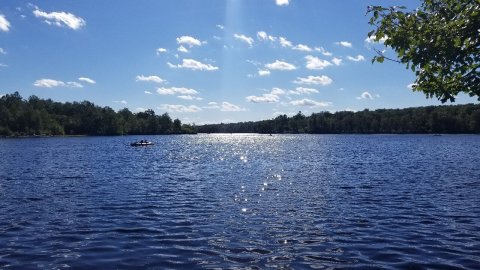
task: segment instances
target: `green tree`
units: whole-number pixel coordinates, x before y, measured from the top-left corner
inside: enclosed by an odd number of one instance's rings
[[[289,125],[290,131],[293,133],[302,133],[306,130],[303,129],[306,128],[308,122],[306,121],[306,117],[303,115],[301,111],[300,110],[297,114],[290,118]]]
[[[275,124],[274,122],[275,131],[273,132],[279,133],[283,133],[287,131],[288,129],[288,119],[287,115],[283,114],[278,116],[274,119]]]
[[[159,130],[160,134],[166,134],[171,132],[172,122],[171,118],[168,113],[165,113],[158,117],[157,123],[158,121]],[[181,126],[181,123],[180,124]]]
[[[173,133],[177,133],[175,134],[181,133],[182,129],[182,125],[180,120],[178,118],[173,121]]]
[[[460,92],[465,92],[471,96],[475,96],[480,100],[480,0],[423,0],[423,4],[417,9],[409,11],[404,7],[393,7],[387,8],[380,6],[370,6],[367,13],[372,15],[369,23],[376,28],[368,34],[370,38],[376,41],[384,41],[385,45],[391,48],[396,52],[398,60],[386,57],[383,53],[377,50],[378,55],[371,60],[381,63],[386,59],[397,61],[404,64],[416,74],[416,79],[412,90],[424,92],[427,97],[431,98],[435,96],[443,103],[449,100],[453,102]]]
[[[471,124],[471,130],[474,132],[480,133],[480,109],[478,109],[472,113],[472,119],[470,120]]]
[[[125,108],[121,110],[118,113],[120,120],[120,124],[122,127],[122,134],[129,134],[133,129],[134,131],[135,123],[135,119],[134,115],[129,109]]]

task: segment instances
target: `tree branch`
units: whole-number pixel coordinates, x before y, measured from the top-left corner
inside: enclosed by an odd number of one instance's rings
[[[401,61],[393,59],[384,55],[382,52],[377,49],[373,47],[371,48],[381,57],[382,57],[387,60],[398,63],[402,63]]]

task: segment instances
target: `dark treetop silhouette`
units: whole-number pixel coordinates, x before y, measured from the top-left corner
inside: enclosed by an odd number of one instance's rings
[[[198,126],[182,124],[178,119],[172,120],[168,114],[156,115],[152,109],[144,112],[133,113],[127,109],[123,109],[117,112],[108,107],[99,107],[88,101],[63,103],[40,99],[34,95],[25,100],[17,93],[6,95],[0,98],[0,135],[6,136],[29,135],[120,135],[137,134],[141,135],[152,134],[180,134],[201,132],[206,133],[343,133],[480,133],[480,105],[473,104],[449,106],[435,106],[401,109],[382,109],[373,111],[367,110],[356,112],[343,111],[334,113],[326,112],[313,113],[309,116],[305,116],[300,112],[291,117],[280,115],[273,119],[261,121],[224,124],[215,124]]]
[[[424,92],[427,97],[436,97],[443,102],[454,101],[456,96],[461,92],[480,98],[480,0],[424,0],[422,6],[415,10],[407,11],[405,7],[397,6],[387,8],[379,6],[370,6],[367,13],[372,15],[369,23],[376,28],[369,33],[369,37],[376,41],[383,41],[386,46],[391,48],[396,52],[398,59],[387,58],[404,64],[411,69],[417,76],[412,90]],[[387,57],[380,50],[376,50],[378,55],[373,58],[372,62],[383,62]]]

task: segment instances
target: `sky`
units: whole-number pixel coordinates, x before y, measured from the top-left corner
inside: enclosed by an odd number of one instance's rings
[[[0,0],[0,96],[18,91],[24,98],[34,95],[62,102],[68,102],[88,100],[100,106],[108,106],[116,110],[127,108],[134,112],[152,109],[158,114],[168,113],[183,122],[199,124],[253,121],[273,118],[281,114],[293,115],[300,111],[306,115],[316,112],[410,107],[443,104],[435,98],[427,99],[423,93],[413,92],[409,87],[415,80],[414,74],[399,63],[389,62],[372,64],[371,60],[375,53],[371,47],[384,50],[383,44],[371,42],[366,35],[373,28],[368,24],[367,5],[391,6],[393,1],[367,0],[188,0],[163,1],[153,0],[12,1]],[[420,0],[407,0],[394,3],[416,9],[420,4]],[[455,104],[477,103],[476,99],[460,94]]]

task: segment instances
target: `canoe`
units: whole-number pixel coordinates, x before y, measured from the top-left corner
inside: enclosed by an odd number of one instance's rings
[[[150,146],[155,144],[151,142],[146,141],[148,142],[135,142],[130,144],[130,145],[135,147],[140,146]]]

